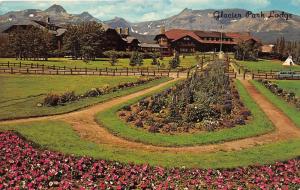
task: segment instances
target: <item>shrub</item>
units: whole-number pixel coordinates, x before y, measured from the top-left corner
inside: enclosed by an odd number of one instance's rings
[[[147,108],[149,105],[149,100],[143,99],[140,101],[139,102],[139,106],[143,108]]]
[[[101,95],[97,90],[96,88],[93,88],[91,89],[85,93],[85,96],[88,97],[95,97]]]
[[[112,50],[110,51],[106,51],[102,54],[104,55],[105,55],[105,56],[110,58],[109,62],[110,62],[112,66],[115,66],[118,61],[118,59],[119,53],[116,51]]]
[[[123,117],[127,115],[123,112],[120,112],[119,115],[121,117]]]
[[[160,64],[159,60],[155,57],[153,57],[152,60],[151,65],[160,65]]]
[[[126,111],[131,111],[132,110],[130,105],[125,105],[125,107],[124,105],[122,109]]]
[[[134,121],[135,117],[134,114],[129,115],[126,119],[126,122],[129,122]]]
[[[157,126],[153,125],[149,127],[148,131],[152,133],[156,133],[159,132],[159,128]]]
[[[212,120],[208,119],[209,120],[205,120],[202,122],[203,126],[203,127],[205,130],[210,132],[215,130],[219,124],[219,122],[217,121]]]
[[[224,113],[229,114],[231,113],[233,107],[231,101],[229,104],[228,102],[223,106],[222,110]]]
[[[139,128],[143,128],[144,125],[143,124],[142,120],[138,119],[140,120],[137,120],[134,124],[135,126]]]
[[[177,57],[179,58],[176,57],[172,58],[169,62],[169,64],[170,68],[174,69],[178,67],[180,65],[180,61],[179,57]]]
[[[51,106],[57,106],[59,104],[60,100],[60,96],[57,94],[55,94],[51,93],[47,95],[44,99],[44,105]]]
[[[60,103],[65,103],[73,101],[75,101],[77,98],[74,92],[75,91],[70,91],[72,92],[67,92],[61,95],[60,98]]]
[[[191,104],[187,106],[186,109],[184,117],[184,120],[188,122],[201,122],[204,118],[208,118],[214,115],[212,109],[209,107],[202,104],[194,105],[196,104]]]
[[[130,58],[130,66],[138,66],[136,65],[141,66],[143,63],[143,55],[141,53],[137,52],[133,52]]]
[[[235,124],[240,125],[245,125],[246,123],[244,119],[243,118],[239,118],[235,120]]]
[[[152,112],[157,113],[159,113],[163,108],[166,104],[165,99],[158,95],[154,95],[156,96],[152,96],[152,101],[149,105],[149,109],[150,108]]]

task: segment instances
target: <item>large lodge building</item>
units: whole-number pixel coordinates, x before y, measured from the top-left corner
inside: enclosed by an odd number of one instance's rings
[[[155,39],[159,45],[161,49],[160,50],[163,55],[172,55],[176,51],[182,54],[189,54],[197,52],[215,52],[221,50],[225,52],[235,52],[235,47],[239,42],[244,41],[249,41],[252,43],[256,43],[260,41],[251,36],[249,32],[241,33],[236,33],[228,32],[224,33],[212,31],[187,30],[181,29],[172,29],[168,31],[164,31],[164,29],[162,29],[160,34],[155,37]]]

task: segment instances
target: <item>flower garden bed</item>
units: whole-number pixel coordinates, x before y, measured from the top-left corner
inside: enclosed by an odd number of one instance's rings
[[[0,135],[0,189],[18,188],[21,189],[44,189],[48,188],[57,189],[300,189],[300,158],[294,159],[284,162],[279,162],[269,165],[259,165],[229,169],[198,169],[173,168],[167,169],[159,166],[153,167],[148,165],[124,164],[116,162],[101,160],[96,160],[89,157],[76,157],[46,150],[38,150],[34,144],[11,132],[2,132]]]
[[[261,83],[274,94],[280,97],[284,100],[290,104],[294,105],[300,112],[300,97],[297,97],[295,92],[287,91],[281,88],[276,84],[271,81],[267,80],[257,80]]]
[[[204,73],[197,73],[185,81],[163,92],[141,100],[136,104],[128,106],[124,106],[118,113],[123,120],[138,128],[141,128],[153,133],[177,133],[207,131],[213,131],[226,128],[232,128],[238,125],[245,125],[247,120],[251,119],[251,113],[244,105],[240,98],[239,92],[236,88],[234,83],[225,73],[226,68],[218,63],[214,63],[210,67],[208,71]]]
[[[80,95],[75,95],[75,91],[70,92],[66,92],[62,94],[57,94],[51,93],[47,95],[44,99],[43,105],[46,106],[51,106],[64,105],[68,103],[91,97],[98,97],[109,93],[128,88],[133,87],[140,85],[145,84],[154,80],[157,80],[163,77],[141,77],[135,82],[129,82],[121,83],[117,86],[114,87],[106,86],[102,88],[93,88]]]

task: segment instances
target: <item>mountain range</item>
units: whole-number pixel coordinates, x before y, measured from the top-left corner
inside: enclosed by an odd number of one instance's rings
[[[50,17],[52,22],[58,25],[91,21],[101,22],[106,27],[116,28],[117,27],[125,28],[126,27],[130,28],[131,35],[136,37],[144,42],[148,42],[152,41],[155,35],[159,33],[162,26],[166,27],[166,30],[176,28],[196,30],[220,31],[222,25],[222,30],[233,32],[251,32],[256,37],[267,43],[274,42],[278,37],[283,36],[288,40],[300,40],[300,16],[294,15],[287,19],[283,17],[273,18],[268,18],[269,13],[280,14],[284,11],[267,11],[259,13],[267,16],[264,17],[247,17],[248,10],[240,9],[228,9],[216,10],[212,9],[200,10],[185,9],[178,14],[164,19],[144,22],[131,22],[119,17],[106,21],[102,21],[94,17],[86,11],[80,14],[69,14],[61,5],[53,5],[45,10],[31,9],[9,12],[3,15],[0,15],[0,30],[9,24],[26,22],[32,19],[41,20]],[[217,11],[223,14],[224,17],[218,20],[215,17]]]

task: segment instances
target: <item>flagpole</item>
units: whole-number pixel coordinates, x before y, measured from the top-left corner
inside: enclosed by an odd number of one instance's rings
[[[221,39],[220,48],[220,52],[222,52],[222,41],[223,35],[222,31],[223,25],[221,23]]]

